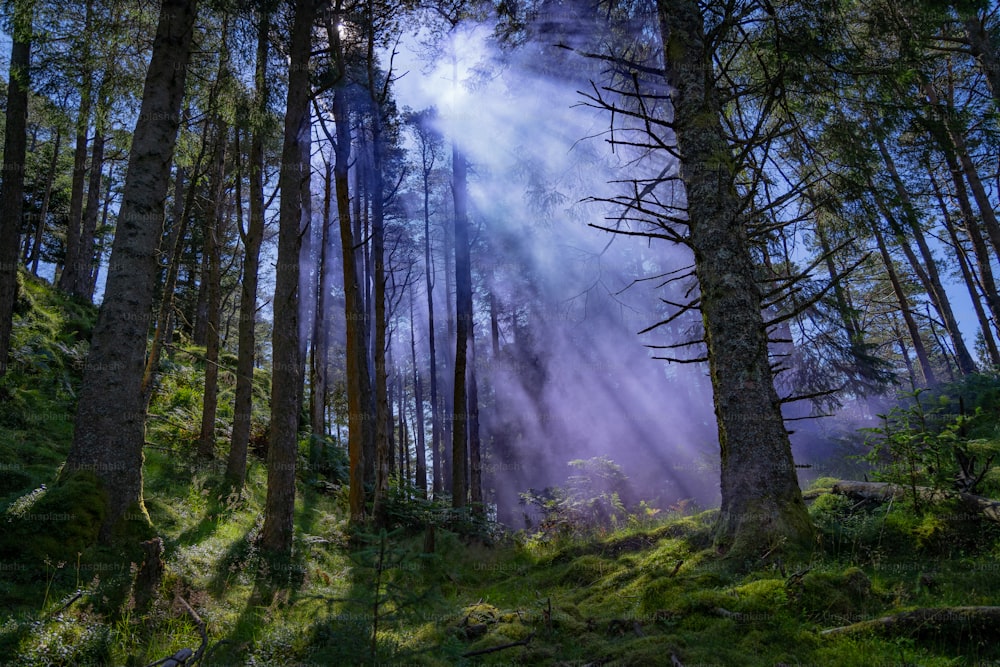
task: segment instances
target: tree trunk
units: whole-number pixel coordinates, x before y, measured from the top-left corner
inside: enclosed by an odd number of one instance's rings
[[[15,3],[13,33],[10,62],[4,145],[2,181],[0,185],[0,377],[6,374],[7,369],[14,308],[18,293],[18,254],[22,222],[25,160],[27,143],[26,131],[30,80],[30,50],[32,30],[33,1]]]
[[[272,337],[273,358],[270,430],[268,454],[268,485],[261,539],[261,550],[283,559],[289,559],[292,548],[300,387],[302,379],[299,320],[299,262],[302,231],[309,220],[310,190],[310,151],[311,129],[309,103],[310,88],[309,65],[312,41],[312,29],[316,8],[315,0],[297,0],[292,26],[282,162],[279,184],[281,199],[279,214],[278,252],[273,306],[275,324]]]
[[[433,294],[434,290],[434,266],[432,262],[430,227],[430,178],[433,167],[433,156],[429,159],[425,157],[422,165],[423,185],[424,251],[425,278],[427,299],[428,327],[430,401],[432,426],[431,435],[432,469],[432,489],[436,498],[441,492],[443,487],[441,453],[442,442],[438,387],[438,375],[436,351],[436,336]]]
[[[79,276],[84,272],[81,242],[81,226],[83,214],[84,193],[87,165],[87,143],[90,118],[93,76],[90,39],[85,37],[82,43],[82,53],[80,59],[81,74],[80,107],[76,125],[76,142],[72,175],[70,205],[67,226],[64,266],[58,284],[63,291],[75,295]],[[91,35],[93,4],[92,0],[88,0],[85,13],[84,35]],[[89,269],[89,257],[85,268]]]
[[[246,475],[247,453],[252,422],[253,392],[253,378],[255,355],[255,322],[260,252],[264,231],[264,188],[263,179],[264,157],[264,131],[259,121],[252,128],[248,159],[249,175],[249,223],[245,232],[240,219],[239,231],[244,248],[244,257],[238,332],[238,352],[233,424],[226,476],[231,486],[242,490]],[[269,91],[267,73],[270,21],[270,13],[267,8],[261,8],[258,28],[255,73],[255,99],[259,120],[266,116]],[[241,179],[237,177],[237,210],[242,211]],[[240,158],[239,141],[240,132],[236,130],[236,154]]]
[[[876,135],[876,141],[881,155],[886,165],[901,203],[904,216],[923,259],[924,268],[927,282],[925,289],[943,319],[946,330],[954,345],[957,363],[962,376],[976,372],[976,365],[966,346],[952,308],[949,297],[942,284],[937,264],[926,241],[924,233],[917,218],[916,209],[902,180],[891,155],[888,151],[881,137]],[[901,242],[905,244],[905,236],[901,235]]]
[[[221,243],[224,230],[225,211],[224,207],[226,146],[228,139],[228,125],[220,119],[217,123],[215,154],[213,159],[212,198],[210,209],[204,223],[205,247],[205,259],[207,266],[207,286],[208,302],[203,404],[202,419],[199,437],[198,456],[204,459],[215,459],[215,432],[218,401],[218,388],[220,339],[221,293]]]
[[[317,270],[317,283],[312,338],[312,348],[310,372],[310,418],[313,446],[310,451],[310,458],[316,463],[318,451],[314,451],[318,444],[318,438],[324,437],[326,433],[327,373],[328,339],[325,326],[326,318],[326,297],[330,286],[328,248],[330,241],[330,227],[332,222],[333,182],[332,166],[327,166],[324,181],[324,195],[319,258]]]
[[[374,32],[369,38],[369,88],[371,104],[372,160],[370,179],[372,242],[371,248],[374,277],[374,334],[373,349],[375,370],[376,428],[376,462],[374,508],[373,513],[377,526],[384,526],[387,520],[384,504],[387,498],[391,461],[392,416],[388,398],[386,353],[387,340],[386,288],[383,163],[385,151],[383,131],[383,113],[382,102],[377,93],[377,82],[374,75]]]
[[[49,206],[57,172],[59,152],[61,147],[62,127],[57,127],[54,141],[53,152],[37,226],[36,225],[33,247],[30,258],[31,273],[37,277],[43,242],[43,237],[46,226]]]
[[[105,140],[112,72],[106,72],[99,88],[94,127],[95,133],[92,146],[89,178],[86,204],[83,212],[80,236],[79,259],[79,268],[75,276],[75,283],[70,286],[71,293],[80,298],[89,300],[91,292],[91,277],[94,273],[95,253],[95,237],[102,198],[101,194],[104,163]]]
[[[901,314],[903,318],[923,375],[923,385],[929,387],[937,384],[937,380],[921,337],[920,332],[912,313],[908,298],[902,286],[881,232],[876,221],[871,228],[892,288],[899,304]]]
[[[985,77],[995,104],[1000,108],[1000,63],[985,24],[985,20],[977,14],[963,17],[963,25],[966,32],[966,37],[972,54],[979,61],[980,67]]]
[[[456,335],[453,395],[452,446],[452,505],[456,508],[465,507],[468,501],[468,432],[467,359],[472,320],[472,300],[471,269],[467,205],[467,165],[463,154],[457,144],[453,146],[453,175],[456,306]]]
[[[976,278],[965,251],[956,231],[956,226],[945,202],[944,197],[933,173],[929,173],[930,181],[937,201],[942,213],[943,225],[949,236],[950,241],[953,248],[980,327],[991,366],[1000,366],[1000,352],[981,299],[976,287]]]
[[[372,416],[369,406],[371,387],[364,333],[364,320],[366,316],[363,306],[351,206],[349,172],[351,141],[350,113],[346,91],[344,56],[338,30],[333,17],[327,16],[326,29],[331,42],[330,55],[337,65],[339,80],[333,96],[333,112],[336,129],[334,177],[341,243],[346,335],[346,388],[348,409],[349,507],[352,522],[363,522],[365,517],[365,461],[366,445],[373,431]],[[337,2],[334,14],[338,15],[342,8],[341,3]]]
[[[722,504],[715,540],[733,558],[756,558],[787,541],[787,548],[809,547],[814,533],[801,493],[768,357],[767,334],[739,197],[734,187],[735,169],[721,123],[721,107],[710,75],[712,63],[698,3],[693,0],[658,0],[657,6],[665,53],[666,78],[673,89],[671,96],[676,140],[682,159],[682,175],[687,195],[689,237],[694,253],[720,442]]]
[[[416,444],[415,461],[415,486],[425,499],[427,496],[426,443],[423,386],[421,375],[416,353],[414,311],[413,304],[414,300],[411,288],[410,311],[411,356],[413,367],[413,383],[414,387]]]
[[[72,446],[61,477],[90,472],[100,481],[107,499],[100,534],[101,541],[108,542],[113,536],[115,527],[127,512],[148,524],[142,497],[142,472],[145,412],[141,390],[150,311],[153,303],[157,265],[155,252],[162,227],[165,199],[179,124],[179,112],[183,96],[197,5],[196,0],[164,0],[145,82],[141,108],[133,138],[104,297],[94,332],[80,393]]]

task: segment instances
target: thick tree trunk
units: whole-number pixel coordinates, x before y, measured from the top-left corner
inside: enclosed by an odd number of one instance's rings
[[[756,558],[785,542],[790,549],[809,546],[814,532],[801,494],[768,358],[767,333],[738,194],[735,189],[733,160],[721,123],[721,108],[711,76],[712,66],[699,5],[693,0],[658,0],[658,12],[665,53],[665,69],[672,91],[673,125],[682,162],[681,174],[686,188],[691,247],[694,251],[721,451],[721,482],[722,504],[716,535],[717,544],[733,558]]]
[[[455,241],[456,337],[453,393],[452,447],[452,505],[456,508],[465,507],[468,501],[468,425],[467,364],[472,325],[472,296],[470,251],[467,206],[467,163],[459,147],[455,144],[453,151],[454,236]]]
[[[104,297],[92,339],[91,348],[79,396],[72,447],[62,473],[63,478],[81,472],[92,473],[100,481],[106,496],[106,508],[100,532],[101,540],[107,542],[126,513],[148,522],[142,499],[142,472],[145,412],[141,390],[150,313],[154,294],[157,265],[155,253],[162,226],[166,193],[178,128],[197,5],[196,0],[164,0],[145,82],[141,108],[133,138]]]
[[[59,154],[61,146],[62,128],[57,126],[53,147],[53,151],[38,221],[35,231],[34,241],[30,257],[31,273],[37,276],[43,242],[43,237],[46,227],[48,211],[57,171]]]
[[[247,456],[252,420],[256,306],[260,252],[264,231],[264,131],[259,123],[253,126],[248,158],[249,176],[249,222],[245,233],[240,220],[239,230],[244,248],[243,279],[241,285],[240,311],[238,329],[238,351],[236,384],[234,400],[234,418],[226,476],[230,486],[242,490],[246,475]],[[259,119],[264,118],[267,111],[268,95],[267,67],[270,24],[270,12],[262,7],[258,27],[255,72],[255,100]],[[237,210],[242,212],[242,197],[237,178]],[[238,157],[239,129],[236,135]]]
[[[33,1],[15,3],[6,116],[2,180],[0,187],[0,378],[7,372],[14,307],[18,293],[18,254],[23,211],[24,170],[27,142],[26,130],[30,81],[30,50],[32,29]]]
[[[261,550],[283,559],[290,558],[292,548],[300,388],[303,371],[301,359],[299,319],[299,262],[302,231],[307,223],[310,200],[310,150],[311,140],[309,63],[316,6],[315,0],[297,0],[290,42],[289,70],[281,170],[279,181],[281,200],[279,212],[278,252],[273,306],[275,324],[272,337],[273,357],[270,432],[268,454],[268,486],[261,537]]]

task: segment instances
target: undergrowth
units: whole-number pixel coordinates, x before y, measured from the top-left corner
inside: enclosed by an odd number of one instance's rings
[[[38,519],[70,504],[83,513],[94,504],[83,479],[70,500],[52,485],[71,438],[74,387],[82,367],[74,359],[93,314],[32,282],[15,338],[21,359],[47,359],[46,364],[16,367],[2,386],[8,397],[0,411],[0,605],[0,657],[16,665],[147,665],[203,642],[196,614],[207,636],[205,665],[709,665],[919,665],[956,667],[999,663],[1000,644],[983,632],[826,636],[821,631],[914,608],[1000,605],[1000,533],[995,525],[951,503],[858,502],[829,492],[834,479],[818,479],[808,497],[818,536],[813,554],[797,563],[764,559],[746,568],[718,558],[711,541],[716,510],[623,505],[611,492],[591,494],[582,478],[551,498],[549,523],[529,532],[507,533],[476,512],[453,512],[445,499],[426,501],[412,488],[395,484],[388,507],[392,526],[385,530],[353,529],[348,522],[342,446],[302,439],[293,560],[269,564],[257,550],[266,490],[265,464],[252,455],[244,492],[230,492],[220,463],[202,463],[189,454],[199,405],[197,355],[177,353],[161,379],[148,435],[145,468],[146,507],[165,548],[166,573],[153,601],[141,609],[133,588],[140,562],[133,554],[88,546],[57,522]],[[955,437],[992,442],[999,419],[991,419],[997,387],[982,379],[962,408],[976,420]],[[616,471],[604,462],[591,460],[573,468],[601,470],[613,480]],[[226,432],[219,432],[219,459],[224,453]],[[939,413],[964,414],[949,403]]]

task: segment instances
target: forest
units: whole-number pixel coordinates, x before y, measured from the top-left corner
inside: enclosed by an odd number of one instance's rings
[[[0,666],[366,665],[747,666],[1000,666],[1000,4],[991,0],[278,0],[0,0],[3,143],[0,198]]]

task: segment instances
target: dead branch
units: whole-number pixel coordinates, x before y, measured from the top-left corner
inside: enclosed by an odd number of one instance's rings
[[[923,635],[935,635],[953,637],[957,635],[979,639],[989,636],[995,636],[1000,625],[1000,606],[968,606],[962,607],[922,608],[901,612],[875,619],[858,622],[850,625],[827,629],[820,632],[821,636],[832,637],[865,633]]]
[[[463,654],[463,657],[472,657],[489,654],[510,648],[521,646],[527,646],[535,636],[534,631],[525,638],[525,639],[489,648],[470,651]]]

